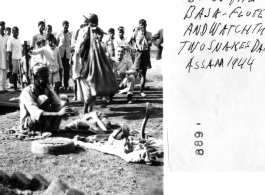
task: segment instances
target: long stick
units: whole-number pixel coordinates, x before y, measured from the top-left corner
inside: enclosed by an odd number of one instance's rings
[[[26,69],[27,69],[25,73],[27,75],[25,75],[27,79],[28,83],[27,82],[28,86],[30,84],[30,80],[28,74],[29,76],[29,63],[28,54],[28,50],[27,41],[24,41],[24,50],[26,65]]]
[[[23,66],[22,68],[20,63],[19,61],[19,72],[20,78],[21,92],[23,88],[23,83],[22,80],[23,82],[23,77],[22,70]]]

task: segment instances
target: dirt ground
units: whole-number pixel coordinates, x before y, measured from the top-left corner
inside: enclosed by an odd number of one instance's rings
[[[77,148],[74,153],[66,155],[36,155],[31,152],[31,141],[21,141],[10,138],[7,134],[7,130],[12,127],[19,125],[19,111],[14,111],[17,109],[11,108],[5,110],[0,107],[2,111],[11,112],[0,116],[0,169],[11,175],[16,171],[20,171],[30,178],[35,174],[40,174],[49,181],[59,178],[70,187],[78,189],[88,194],[109,194],[122,195],[129,194],[158,195],[163,194],[163,166],[153,166],[142,164],[128,163],[116,156],[105,154],[94,150],[88,149]],[[115,95],[113,104],[107,104],[104,100],[98,99],[93,111],[101,111],[107,114],[110,119],[112,124],[117,124],[121,125],[126,123],[130,128],[139,130],[143,119],[145,115],[146,102],[152,103],[154,110],[147,123],[146,130],[150,134],[155,138],[163,139],[163,81],[161,69],[162,65],[160,61],[152,60],[153,69],[148,70],[147,77],[148,81],[146,86],[150,87],[146,92],[147,96],[143,98],[135,94],[133,104],[126,104],[126,95]],[[83,104],[80,102],[71,102],[71,106],[77,108],[79,112],[79,116],[72,117],[67,121],[63,121],[61,125],[62,129],[68,123],[78,118],[82,117],[82,108]],[[4,194],[5,189],[0,183],[0,194]],[[38,195],[44,193],[41,191],[37,191],[29,194]],[[139,92],[139,84],[137,84],[135,92]],[[73,94],[65,91],[71,99]],[[67,137],[73,137],[75,134],[67,134]],[[15,191],[9,194],[18,194]],[[18,95],[18,93],[13,93],[13,95]],[[30,193],[26,191],[24,194]]]

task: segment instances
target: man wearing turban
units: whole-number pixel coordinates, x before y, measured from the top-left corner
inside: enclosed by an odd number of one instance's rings
[[[20,96],[20,126],[21,130],[37,131],[41,131],[43,132],[47,131],[52,132],[58,131],[62,117],[68,115],[72,114],[72,109],[67,106],[67,101],[61,101],[59,97],[51,90],[48,84],[49,82],[49,69],[44,65],[40,64],[36,64],[32,68],[34,83],[24,88]]]
[[[84,24],[86,25],[79,32],[77,40],[75,44],[75,52],[73,58],[73,79],[75,79],[77,84],[77,99],[84,102],[84,113],[87,113],[91,111],[95,100],[95,96],[103,96],[114,95],[118,91],[118,87],[116,82],[114,73],[112,72],[112,68],[108,59],[99,41],[98,34],[102,33],[100,28],[98,28],[98,18],[96,14],[91,14],[86,17]]]
[[[75,51],[73,57],[73,72],[72,77],[74,81],[75,79],[76,85],[77,95],[77,99],[84,102],[84,113],[88,113],[88,112],[92,111],[93,106],[95,101],[91,93],[91,89],[89,84],[86,80],[86,76],[88,71],[88,67],[84,65],[84,60],[87,60],[87,58],[89,54],[90,43],[89,28],[97,27],[98,23],[98,18],[96,14],[90,14],[89,16],[85,17],[83,28],[79,30],[77,39],[75,43],[75,47],[74,49]]]

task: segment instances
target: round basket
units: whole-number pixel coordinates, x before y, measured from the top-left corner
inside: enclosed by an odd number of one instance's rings
[[[40,140],[34,141],[32,143],[31,150],[33,153],[40,154],[55,154],[55,155],[59,154],[63,154],[70,153],[74,151],[75,147],[73,140],[66,138],[48,138],[44,140]]]

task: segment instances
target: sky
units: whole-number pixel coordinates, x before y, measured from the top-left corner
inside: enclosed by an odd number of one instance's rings
[[[1,5],[0,20],[6,22],[6,27],[10,27],[17,26],[20,31],[19,37],[23,42],[26,40],[31,40],[32,36],[38,32],[38,22],[45,19],[47,24],[53,25],[53,32],[60,32],[62,29],[62,22],[65,20],[69,21],[69,31],[76,31],[83,22],[84,20],[83,15],[87,16],[90,13],[94,13],[98,15],[100,28],[107,32],[109,28],[113,28],[117,30],[118,26],[125,26],[125,37],[131,36],[132,27],[137,26],[140,19],[147,19],[147,30],[155,34],[161,28],[163,28],[163,19],[161,11],[163,8],[163,3],[161,6],[161,1],[157,0],[137,0],[131,1],[123,0],[97,0],[93,1],[85,0],[77,0],[71,1],[67,0],[63,1],[59,0],[47,0],[43,1],[23,0],[13,0],[11,1],[1,1]],[[14,5],[11,13],[10,4]]]

